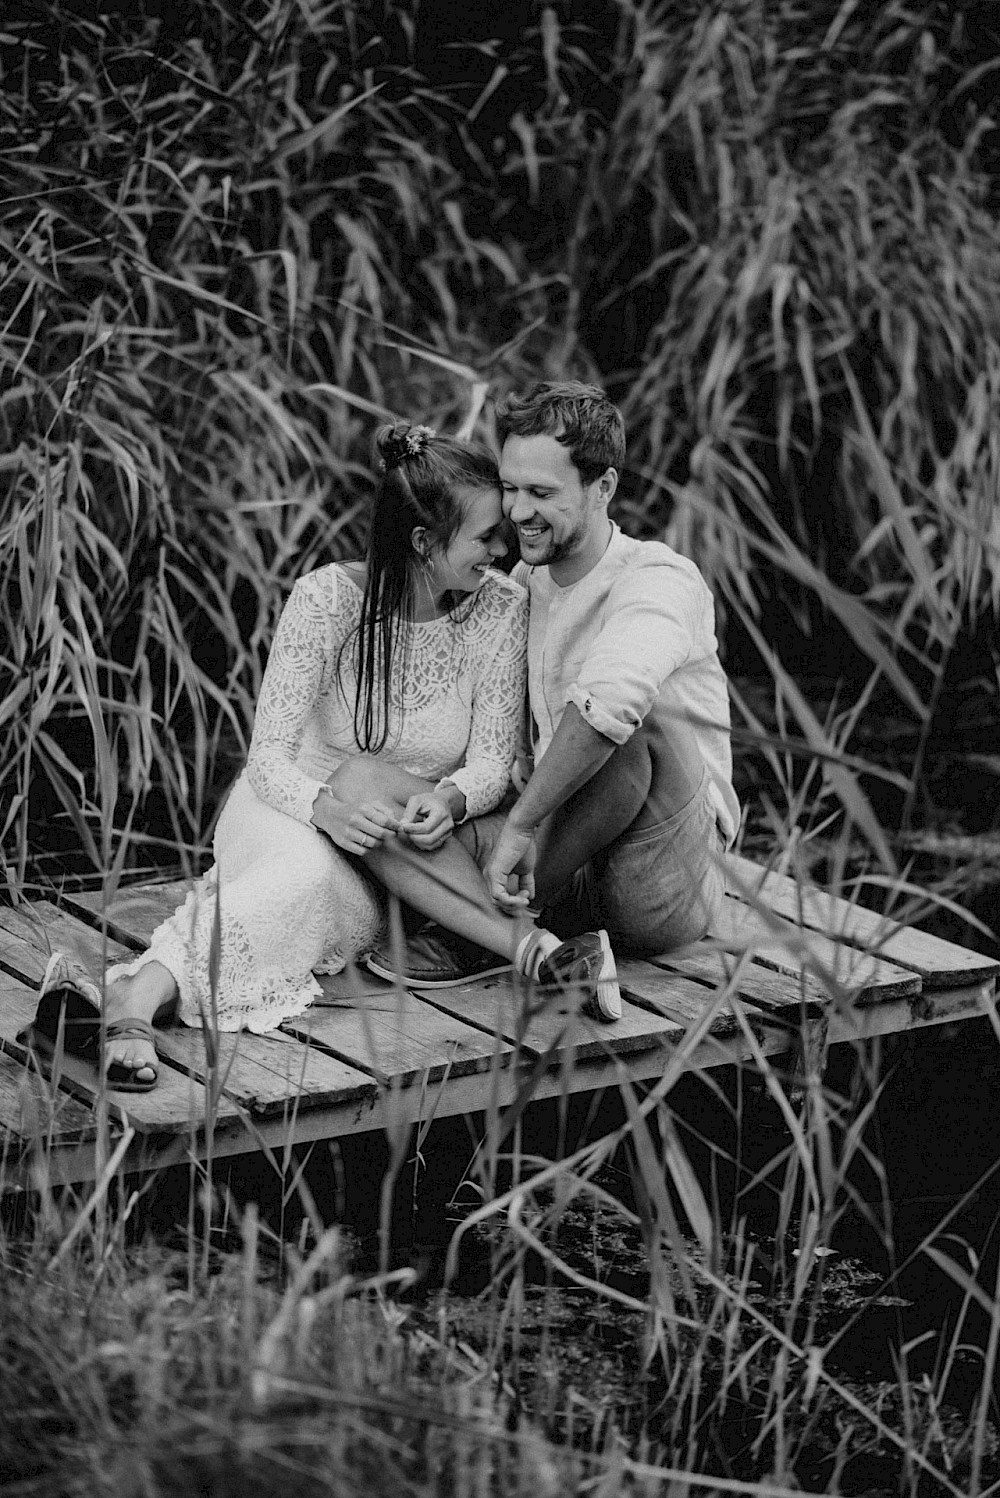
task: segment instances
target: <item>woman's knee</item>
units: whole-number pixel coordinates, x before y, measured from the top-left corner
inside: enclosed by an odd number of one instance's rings
[[[410,796],[429,784],[401,768],[372,757],[359,756],[342,761],[328,778],[327,783],[338,797],[348,801],[359,802],[376,798],[404,805]]]

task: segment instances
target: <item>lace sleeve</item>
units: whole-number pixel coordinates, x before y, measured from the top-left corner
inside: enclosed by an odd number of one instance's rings
[[[347,626],[339,617],[340,590],[336,588],[334,569],[328,569],[326,590],[316,573],[296,581],[280,617],[262,683],[247,764],[247,777],[254,791],[264,802],[302,822],[309,822],[314,801],[322,783],[298,770],[295,762],[303,740],[306,724],[321,692],[329,664]]]
[[[477,816],[494,809],[506,791],[523,724],[526,681],[528,598],[526,590],[503,577],[494,577],[483,586],[490,589],[485,605],[472,706],[470,735],[464,765],[446,778],[460,788],[466,798],[466,817]]]

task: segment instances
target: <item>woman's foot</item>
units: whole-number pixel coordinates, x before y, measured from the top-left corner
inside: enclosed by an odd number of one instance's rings
[[[106,1079],[109,1089],[131,1092],[148,1091],[159,1075],[151,1022],[171,1015],[177,1008],[177,987],[170,973],[158,962],[147,963],[134,977],[121,976],[105,983],[105,995],[77,957],[58,951],[51,954],[39,987],[38,1004],[32,1021],[16,1038],[43,1058],[64,1054],[97,1063],[103,1037],[106,1042]]]
[[[411,987],[429,989],[450,987],[470,980],[510,972],[510,960],[446,930],[435,922],[426,920],[406,941],[402,957],[404,972],[397,971],[396,955],[389,940],[366,957],[366,966],[370,971],[390,982],[401,981]]]
[[[107,985],[104,1006],[106,1025],[105,1065],[108,1082],[113,1086],[127,1076],[140,1087],[153,1086],[158,1076],[158,1059],[152,1035],[145,1027],[172,1015],[176,1010],[178,994],[176,984],[171,974],[157,962],[150,962],[135,974],[115,979]],[[115,1026],[120,1026],[119,1033],[111,1033]]]

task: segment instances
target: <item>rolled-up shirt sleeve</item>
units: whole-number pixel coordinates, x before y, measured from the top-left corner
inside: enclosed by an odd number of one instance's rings
[[[603,621],[586,654],[575,680],[566,688],[566,697],[594,729],[618,745],[625,743],[648,715],[667,678],[691,658],[704,631],[705,609],[712,604],[708,588],[694,568],[658,561],[628,569],[613,586],[603,607]]]

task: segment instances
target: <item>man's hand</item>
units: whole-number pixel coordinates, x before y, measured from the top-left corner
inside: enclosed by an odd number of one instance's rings
[[[537,855],[534,829],[522,830],[512,826],[509,819],[500,834],[484,875],[491,897],[500,908],[512,912],[526,908],[534,900],[534,869]]]
[[[408,801],[398,828],[416,847],[428,851],[434,850],[443,845],[455,825],[451,808],[446,797],[436,790],[414,794]]]

